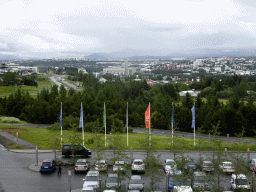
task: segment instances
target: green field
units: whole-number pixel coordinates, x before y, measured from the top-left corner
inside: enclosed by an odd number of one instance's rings
[[[52,84],[51,83],[50,81],[38,81],[38,87],[33,86],[21,85],[21,89],[20,87],[16,85],[12,86],[13,85],[7,86],[1,86],[1,83],[0,86],[0,97],[8,96],[12,93],[14,93],[19,89],[21,91],[28,92],[32,95],[36,95],[38,91],[39,91],[44,88],[46,89],[50,89]]]
[[[19,138],[31,143],[43,149],[53,149],[56,143],[60,143],[60,130],[49,130],[46,128],[41,128],[25,127],[5,125],[0,125],[0,129],[15,136],[18,131]],[[175,149],[180,150],[213,150],[217,147],[214,144],[214,140],[211,140],[211,147],[209,147],[209,141],[202,139],[196,139],[196,147],[193,146],[193,139],[189,138],[179,137],[174,137],[174,147],[172,147],[171,140],[171,136],[152,135],[152,146],[156,149],[160,149],[171,150]],[[124,149],[130,149],[131,147],[134,149],[144,149],[147,141],[147,134],[141,133],[129,133],[129,146],[127,146],[127,135],[124,133],[120,134],[112,134],[111,139],[112,143],[116,139],[122,143]],[[110,149],[114,147],[110,143],[110,136],[111,135],[107,134],[107,141],[108,145],[109,146],[105,147],[105,138],[104,134],[85,133],[85,146],[91,149],[95,149],[95,143],[100,141],[103,145],[102,144],[102,149]],[[63,130],[63,143],[71,143],[70,139],[76,137],[80,138],[80,143],[82,143],[82,136],[81,132],[74,132],[70,130]],[[228,150],[241,150],[246,151],[248,147],[251,150],[256,150],[256,145],[250,144],[243,144],[229,143],[229,147]],[[223,143],[222,141],[220,149],[224,150],[227,145],[224,141]]]

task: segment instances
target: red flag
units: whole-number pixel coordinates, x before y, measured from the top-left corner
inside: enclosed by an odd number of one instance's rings
[[[150,128],[150,106],[148,106],[147,110],[145,112],[145,124],[146,128]]]

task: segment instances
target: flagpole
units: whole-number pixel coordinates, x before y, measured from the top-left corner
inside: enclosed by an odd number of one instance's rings
[[[62,146],[62,101],[61,103],[61,148]]]
[[[82,101],[81,104],[81,108],[82,112],[81,112],[82,126],[82,131],[83,143],[83,147],[84,145],[84,132],[83,119],[83,114]]]
[[[106,115],[105,102],[104,103],[104,117],[105,131],[105,148],[106,146]]]
[[[172,123],[171,121],[172,125],[172,147],[173,145],[173,112],[174,114],[173,102],[172,103]]]
[[[126,119],[127,133],[127,147],[128,145],[128,101],[127,103],[127,108],[126,115]]]
[[[150,101],[149,104],[149,136],[150,146],[151,144],[151,122],[150,109]]]
[[[195,122],[194,125],[194,146],[196,146],[195,141]],[[195,102],[194,104],[194,117],[195,115]],[[194,118],[194,123],[195,121],[195,116]]]

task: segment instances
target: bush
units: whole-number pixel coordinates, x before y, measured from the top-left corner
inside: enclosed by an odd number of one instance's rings
[[[10,149],[25,149],[25,147],[20,145],[13,145],[8,148]]]
[[[49,130],[60,130],[61,129],[58,122],[55,122],[54,124],[46,128]]]
[[[63,118],[62,125],[63,123],[63,130],[65,130],[72,129],[73,125],[78,131],[79,122],[79,118],[77,117],[73,117],[71,114],[70,116]]]
[[[0,118],[0,122],[1,121],[4,123],[20,123],[20,119],[13,117],[2,117],[4,118]]]

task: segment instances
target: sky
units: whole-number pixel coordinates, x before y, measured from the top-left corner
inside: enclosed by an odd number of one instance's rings
[[[58,56],[63,56],[75,54],[86,55],[99,52],[104,52],[109,53],[123,51],[135,51],[138,55],[145,53],[150,54],[167,55],[173,52],[184,52],[188,50],[204,48],[256,48],[256,0],[156,0],[103,0],[67,0],[0,0],[0,15],[1,19],[0,32],[0,55],[37,56],[51,57]]]

